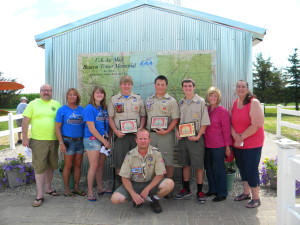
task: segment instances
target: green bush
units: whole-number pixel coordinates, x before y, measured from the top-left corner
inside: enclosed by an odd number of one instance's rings
[[[17,106],[20,102],[20,98],[24,96],[25,97],[28,99],[28,103],[33,100],[40,97],[39,93],[20,94],[16,94],[0,93],[0,107],[1,109],[5,108],[9,108],[16,109]]]

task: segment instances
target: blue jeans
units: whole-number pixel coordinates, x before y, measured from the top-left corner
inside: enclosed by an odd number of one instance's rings
[[[225,153],[225,147],[220,147],[222,148],[205,148],[205,166],[206,174],[208,181],[209,188],[209,192],[215,193],[219,196],[220,196],[224,197],[228,195],[227,186],[227,177],[224,163]]]

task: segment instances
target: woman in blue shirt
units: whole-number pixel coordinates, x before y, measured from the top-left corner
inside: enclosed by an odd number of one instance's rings
[[[88,194],[87,199],[90,201],[96,201],[96,198],[93,193],[93,185],[96,177],[97,185],[98,195],[102,195],[106,191],[102,185],[103,169],[106,157],[106,155],[100,152],[102,145],[109,149],[111,146],[108,140],[109,130],[109,124],[107,108],[106,99],[106,94],[104,89],[99,86],[95,86],[91,95],[90,102],[86,107],[84,111],[84,121],[86,122],[84,132],[84,147],[87,153],[88,158],[89,162],[88,179]]]
[[[81,106],[79,106],[80,102],[80,95],[78,91],[74,88],[69,88],[66,95],[67,104],[58,109],[56,116],[56,135],[59,141],[60,151],[64,153],[64,162],[63,177],[65,188],[64,196],[71,196],[75,194],[83,196],[86,194],[81,190],[79,190],[79,185],[82,161],[84,148],[83,143],[84,126],[83,115],[84,108]],[[73,166],[74,168],[74,189],[72,193],[69,186],[70,173]]]

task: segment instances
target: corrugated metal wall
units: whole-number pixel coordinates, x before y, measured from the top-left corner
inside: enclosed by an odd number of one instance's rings
[[[70,87],[77,87],[77,54],[82,53],[111,52],[165,51],[212,50],[216,51],[216,85],[221,89],[223,96],[223,105],[228,107],[233,99],[234,87],[237,80],[242,79],[248,80],[252,88],[252,74],[251,70],[252,66],[252,38],[251,33],[222,25],[204,21],[198,19],[146,5],[144,5],[124,12],[95,22],[71,31],[63,33],[45,41],[46,61],[46,81],[53,85],[54,93],[53,97],[62,103],[65,103],[65,91]],[[199,93],[203,97],[205,93]]]
[[[215,51],[215,63],[216,85],[221,89],[223,96],[223,100],[222,105],[228,108],[233,99],[234,95],[235,84],[237,80],[242,79],[247,80],[252,88],[252,74],[251,70],[252,64],[252,37],[250,33],[223,25],[211,23],[187,16],[146,5],[144,5],[125,12],[106,18],[45,40],[46,68],[46,81],[53,86],[53,90],[54,98],[64,104],[66,90],[71,87],[77,87],[77,55],[81,53],[114,52],[162,51],[180,51],[203,50],[211,50]],[[109,159],[105,167],[105,177],[112,177],[112,169],[109,167],[111,159]],[[175,177],[180,177],[181,171],[177,169],[175,173]],[[87,161],[85,160],[85,166],[84,173],[86,173],[87,167]],[[200,93],[202,97],[206,93]]]

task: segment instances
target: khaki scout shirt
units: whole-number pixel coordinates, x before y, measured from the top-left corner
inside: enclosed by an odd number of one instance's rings
[[[162,159],[161,153],[154,147],[150,146],[148,147],[148,151],[143,159],[143,157],[142,157],[138,151],[138,147],[136,147],[127,153],[127,154],[122,165],[119,175],[122,177],[130,179],[131,181],[138,182],[148,182],[152,180],[154,176],[158,175],[162,175],[166,174],[166,170],[163,158]]]
[[[120,129],[120,122],[118,121],[122,120],[137,119],[137,125],[139,128],[140,122],[140,117],[142,116],[146,116],[146,114],[143,100],[140,96],[131,92],[130,96],[126,99],[120,92],[116,95],[112,96],[108,105],[108,113],[110,117],[114,117],[114,121],[117,129]]]
[[[146,128],[150,130],[151,122],[151,118],[157,116],[168,116],[169,118],[168,125],[170,124],[171,120],[179,118],[179,108],[177,103],[176,100],[167,93],[161,98],[157,98],[156,95],[151,96],[147,98],[146,103],[146,109],[148,118],[147,119],[147,124]]]
[[[195,94],[192,100],[188,103],[188,100],[184,98],[179,101],[180,115],[180,124],[192,122],[196,122],[196,130],[199,131],[201,126],[210,125],[210,121],[207,109],[204,99],[199,96]]]

